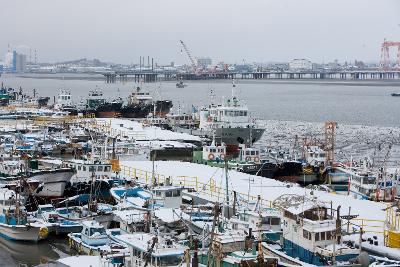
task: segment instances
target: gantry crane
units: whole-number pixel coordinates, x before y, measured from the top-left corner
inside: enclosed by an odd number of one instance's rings
[[[191,62],[191,66],[192,66],[194,72],[196,73],[198,72],[198,68],[196,59],[192,56],[188,48],[185,43],[181,40],[180,41],[180,42],[182,46],[185,51]]]

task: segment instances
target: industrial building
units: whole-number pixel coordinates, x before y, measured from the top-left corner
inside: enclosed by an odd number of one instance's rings
[[[208,66],[212,64],[212,59],[208,57],[199,57],[201,58],[197,58],[197,66],[201,68],[206,69],[207,67]]]
[[[293,59],[293,60],[289,62],[289,70],[295,71],[306,70],[311,70],[312,68],[312,62],[306,59]]]

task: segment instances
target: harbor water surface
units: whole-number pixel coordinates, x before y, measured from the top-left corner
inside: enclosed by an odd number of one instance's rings
[[[236,94],[248,104],[253,116],[263,119],[316,122],[334,120],[344,124],[356,124],[398,127],[400,123],[400,99],[389,95],[394,92],[400,92],[400,82],[392,81],[292,81],[264,80],[260,81],[248,80],[238,80],[236,88]],[[124,98],[138,86],[150,91],[156,99],[162,98],[172,100],[174,105],[172,112],[177,113],[190,112],[192,105],[199,107],[210,103],[210,90],[214,91],[216,101],[220,101],[223,96],[229,97],[232,92],[231,80],[217,81],[187,81],[188,86],[184,88],[176,88],[176,82],[166,82],[146,84],[140,84],[129,81],[124,83],[118,82],[110,84],[105,83],[101,75],[63,75],[59,74],[33,75],[33,77],[19,77],[7,74],[3,74],[0,79],[4,86],[16,88],[22,87],[25,93],[32,94],[34,88],[40,96],[51,96],[51,102],[61,89],[70,90],[74,100],[79,101],[87,96],[88,92],[97,87],[103,91],[105,95],[111,98],[120,96]],[[35,266],[56,260],[69,254],[69,249],[66,239],[53,239],[38,244],[18,243],[0,239],[0,266]]]

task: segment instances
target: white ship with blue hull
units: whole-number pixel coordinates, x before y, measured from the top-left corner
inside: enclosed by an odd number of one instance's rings
[[[345,246],[341,241],[341,220],[333,217],[328,214],[328,209],[323,205],[315,203],[300,203],[284,210],[283,223],[283,249],[286,254],[294,258],[299,258],[301,261],[319,266],[332,264],[335,260],[339,262],[344,262],[357,257],[359,253],[359,250]]]

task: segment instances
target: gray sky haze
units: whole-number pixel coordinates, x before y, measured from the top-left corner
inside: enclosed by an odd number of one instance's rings
[[[194,56],[209,56],[214,60],[235,63],[241,63],[244,58],[248,62],[287,61],[294,58],[305,58],[318,62],[353,60],[378,61],[380,57],[380,45],[384,38],[400,41],[400,0],[274,0],[204,0],[200,1],[184,0],[41,0],[34,1],[22,0],[1,0],[0,19],[1,26],[0,51],[1,58],[7,51],[7,45],[26,45],[38,50],[38,62],[51,62],[82,58],[98,58],[102,60],[123,63],[139,62],[139,56],[154,57],[157,62],[164,64],[174,61],[178,63],[189,63],[186,55],[182,53],[179,40],[184,40]],[[398,51],[392,51],[393,57]]]

